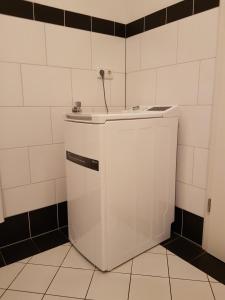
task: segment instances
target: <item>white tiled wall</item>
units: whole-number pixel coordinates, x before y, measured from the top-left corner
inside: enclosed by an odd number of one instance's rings
[[[207,175],[208,152],[210,129],[211,108],[212,104],[214,83],[218,14],[218,8],[207,11],[137,35],[127,39],[126,45],[127,49],[127,106],[132,106],[140,104],[178,104],[180,108],[179,134],[178,138],[177,177],[176,204],[179,207],[194,213],[203,217],[205,211]]]
[[[66,201],[63,134],[63,114],[71,110],[73,101],[81,101],[86,110],[104,110],[104,102],[101,81],[97,79],[96,67],[112,68],[114,80],[106,82],[107,100],[110,107],[114,110],[125,106],[125,39],[54,25],[47,24],[4,15],[0,15],[0,173],[3,191],[5,212],[6,216],[10,216],[56,203]]]

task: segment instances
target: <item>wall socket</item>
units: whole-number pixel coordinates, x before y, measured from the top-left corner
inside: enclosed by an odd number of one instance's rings
[[[100,74],[100,70],[104,70],[105,74],[105,80],[111,80],[113,79],[113,75],[112,71],[108,69],[98,68],[97,71],[97,78],[100,79],[102,78]]]

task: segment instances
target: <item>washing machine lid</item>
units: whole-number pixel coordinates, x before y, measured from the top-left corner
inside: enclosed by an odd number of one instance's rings
[[[101,113],[70,113],[66,114],[65,122],[66,121],[72,122],[91,123],[103,124],[109,121],[124,120],[137,119],[160,118],[165,118],[178,117],[178,107],[175,105],[169,105],[165,106],[136,106],[128,110],[124,110],[119,112]]]

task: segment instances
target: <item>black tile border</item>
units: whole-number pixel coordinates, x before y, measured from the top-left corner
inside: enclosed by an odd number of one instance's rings
[[[175,219],[171,226],[171,232],[177,233],[178,234],[188,239],[201,246],[202,244],[203,233],[204,219],[202,217],[182,209],[175,207]]]
[[[137,20],[135,20],[127,24],[118,23],[113,21],[82,14],[40,4],[27,1],[15,0],[11,1],[7,0],[0,0],[0,14],[3,14],[32,20],[36,21],[40,21],[52,24],[99,33],[100,33],[123,38],[127,38],[158,27],[187,17],[196,14],[200,13],[219,6],[221,0],[184,0],[148,15]]]
[[[225,284],[225,263],[221,261],[209,254],[203,249],[199,246],[192,242],[178,235],[173,234],[172,238],[160,244],[168,250],[184,260],[205,273],[214,278],[221,283]]]

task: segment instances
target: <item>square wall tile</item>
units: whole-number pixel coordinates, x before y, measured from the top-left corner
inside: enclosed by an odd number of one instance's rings
[[[178,144],[197,147],[208,148],[209,144],[210,130],[211,110],[211,106],[188,106],[179,108],[180,116],[179,121],[178,140]]]
[[[140,43],[141,36],[140,34],[127,38],[126,41],[126,71],[127,73],[140,70],[141,54],[141,47],[140,49],[141,44]]]
[[[19,106],[23,105],[22,88],[21,79],[20,66],[19,64],[9,63],[0,63],[0,106]]]
[[[67,200],[66,183],[66,178],[59,178],[61,179],[57,179],[55,180],[56,188],[56,203],[60,203],[63,202]]]
[[[53,278],[58,269],[57,267],[49,266],[44,266],[27,264],[23,270],[12,284],[10,287],[11,289],[19,291],[25,291],[39,293],[44,293],[47,289]]]
[[[54,279],[49,288],[47,292],[47,294],[64,296],[71,297],[85,298],[85,296],[89,286],[93,272],[94,271],[87,270],[75,269],[65,268],[61,268]]]
[[[25,185],[30,183],[30,177],[29,162],[28,149],[26,148],[13,148],[15,149],[1,150],[0,151],[0,155],[1,175],[1,179],[2,187],[4,188],[8,188],[16,186]]]
[[[125,71],[125,40],[121,38],[102,34],[96,33],[92,33],[92,67],[93,69],[102,68],[107,68],[115,72],[119,72],[124,73]]]
[[[108,101],[108,102],[110,106],[125,107],[125,74],[114,73],[113,76],[113,80],[110,81],[110,101]]]
[[[3,190],[5,212],[6,216],[11,216],[25,212],[34,210],[39,208],[44,207],[55,204],[55,181],[47,181],[44,182],[13,188]]]
[[[183,19],[179,21],[178,47],[178,62],[182,62],[201,59],[211,58],[216,56],[217,36],[218,14],[218,7],[199,14]]]
[[[10,108],[0,108],[0,148],[4,148],[23,147],[32,145],[47,144],[52,142],[51,126],[50,113],[49,108],[37,108],[23,107],[19,108],[12,107]]]
[[[24,264],[19,263],[16,263],[0,268],[0,288],[7,289],[11,283],[17,275],[22,269],[24,266]]]
[[[177,22],[176,22],[163,26],[162,26],[149,31],[144,32],[141,36],[141,69],[152,68],[156,68],[156,67],[168,65],[176,63],[177,43]]]
[[[191,62],[193,63],[178,64],[178,65],[162,68],[159,69],[157,73],[157,93],[156,104],[171,104],[171,102],[175,104],[182,105],[192,105],[197,103],[198,90],[199,74],[199,62]]]
[[[127,74],[127,88],[126,101],[127,107],[130,107],[138,105],[148,105],[155,104],[156,82],[156,71],[154,70],[145,70],[147,71],[143,71],[135,72]]]
[[[31,173],[31,177],[32,183],[63,177],[65,177],[65,163],[64,159],[65,155],[64,144],[53,144],[51,145],[32,147],[29,149],[30,161]]]
[[[128,290],[129,286],[130,276],[129,274],[109,273],[104,273],[96,271],[94,275],[89,291],[87,297],[88,299],[105,300],[105,299],[110,300],[115,300],[113,299],[122,300],[126,300],[128,296]]]
[[[57,228],[58,227],[57,216],[57,205],[54,205],[42,208],[29,212],[30,223],[31,235],[32,237],[35,236],[39,235],[43,233],[51,231]]]
[[[0,224],[0,247],[2,247],[19,241],[24,240],[30,237],[29,226],[28,217],[28,213],[24,213],[15,216],[6,218],[4,222]]]
[[[19,18],[2,15],[0,17],[0,34],[1,38],[0,55],[0,61],[7,61],[24,63],[45,64],[46,60],[45,45],[45,41],[44,24],[39,23],[32,20],[27,20]]]
[[[195,148],[186,146],[178,145],[177,152],[177,180],[182,181],[182,182],[191,184],[192,183],[193,175],[193,169],[194,153],[194,149]]]
[[[101,80],[97,78],[97,73],[96,71],[84,70],[72,70],[72,79],[73,97],[73,101],[81,101],[82,106],[104,106],[103,89]],[[105,80],[106,97],[109,104],[110,96],[110,82],[108,79],[106,82]]]
[[[215,58],[201,61],[200,66],[200,76],[199,83],[198,102],[200,104],[212,104],[213,100],[214,87],[215,81]]]
[[[23,90],[24,96],[24,105],[27,106],[71,106],[72,104],[71,76],[71,70],[67,69],[45,66],[22,65]]]
[[[195,214],[203,217],[205,213],[206,195],[205,190],[194,186],[179,182],[177,182],[176,185],[176,206],[191,212]]]
[[[71,107],[52,107],[51,110],[52,131],[53,137],[53,143],[63,143],[64,141],[64,121],[66,113],[70,113],[71,111]]]
[[[48,65],[62,66],[67,67],[89,69],[91,66],[91,33],[86,31],[82,30],[54,25],[46,24],[46,39],[47,55],[47,59]]]
[[[196,148],[194,152],[194,161],[193,180],[193,184],[201,188],[206,188],[207,184],[208,170],[208,150],[206,149]]]
[[[170,288],[169,279],[167,278],[152,277],[135,275],[133,276],[132,276],[129,299],[132,300],[147,300],[152,299],[169,300],[171,299],[170,292]]]

